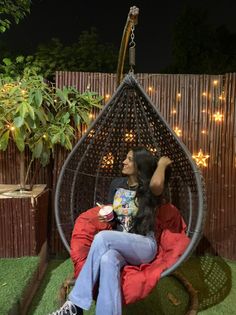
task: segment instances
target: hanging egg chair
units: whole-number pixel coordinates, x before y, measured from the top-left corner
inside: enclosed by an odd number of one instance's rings
[[[201,237],[205,218],[205,199],[204,186],[201,174],[188,150],[167,123],[138,82],[131,71],[123,80],[110,100],[84,135],[75,146],[65,161],[60,173],[56,189],[55,200],[55,211],[57,227],[62,240],[69,253],[71,236],[75,220],[79,214],[95,206],[96,202],[106,203],[110,183],[113,178],[121,176],[122,163],[129,149],[141,145],[146,147],[157,156],[168,156],[174,161],[169,186],[171,203],[178,208],[188,227],[187,234],[191,240],[184,253],[176,263],[162,273],[162,277],[171,273],[189,256],[196,247]]]

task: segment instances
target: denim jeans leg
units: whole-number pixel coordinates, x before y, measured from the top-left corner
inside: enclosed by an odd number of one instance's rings
[[[122,255],[116,250],[110,248],[102,257],[100,263],[99,291],[96,303],[96,315],[103,314],[110,314],[117,315],[122,314],[122,302],[120,282],[120,271],[123,266],[127,263]]]
[[[118,262],[122,266],[125,262],[133,265],[137,265],[150,262],[155,256],[157,248],[156,243],[154,238],[135,234],[113,231],[100,231],[95,237],[91,247],[86,261],[77,279],[74,287],[69,295],[69,299],[75,304],[84,309],[89,309],[92,302],[92,298],[93,288],[98,278],[101,266],[102,256],[110,250],[112,249],[118,252],[123,258],[123,259],[118,258]],[[106,315],[121,315],[118,313],[114,313],[114,309],[120,309],[121,307],[117,305],[121,302],[117,301],[119,294],[114,294],[113,290],[107,295],[112,296],[112,305],[109,313],[106,312]],[[109,279],[107,277],[103,278],[104,274],[103,272],[100,276],[100,280],[102,285],[100,294],[110,287],[106,284]],[[114,272],[114,279],[117,279],[120,274],[120,269],[117,274],[118,269],[116,264],[112,265],[116,268],[112,268],[111,272]],[[104,311],[100,305],[98,312],[95,313],[98,315],[104,315]],[[114,258],[116,260],[118,256],[116,254]],[[109,254],[114,254],[114,251]]]

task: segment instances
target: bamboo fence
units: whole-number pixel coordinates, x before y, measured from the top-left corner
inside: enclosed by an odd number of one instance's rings
[[[151,74],[137,74],[136,78],[165,119],[185,144],[193,155],[199,155],[200,149],[204,157],[200,157],[202,164],[205,160],[206,166],[200,165],[206,184],[208,214],[204,232],[204,236],[198,248],[200,252],[205,251],[218,254],[228,259],[236,259],[236,189],[235,185],[236,173],[236,73],[229,73],[224,75]],[[108,101],[116,89],[116,75],[104,73],[66,72],[56,72],[56,86],[61,88],[65,86],[74,86],[81,92],[88,90],[93,91],[104,97],[104,102]],[[0,154],[0,183],[15,183],[19,182],[17,167],[11,167],[18,164],[18,154],[12,144],[7,151]],[[39,171],[36,179],[37,183],[46,183],[51,190],[53,195],[61,167],[68,153],[62,150],[58,149],[54,159],[54,163],[46,168]],[[52,206],[50,221],[50,250],[53,255],[64,251],[56,227]],[[99,110],[94,110],[91,114],[92,119],[96,119]],[[85,132],[86,128],[82,126],[81,133],[78,138]]]

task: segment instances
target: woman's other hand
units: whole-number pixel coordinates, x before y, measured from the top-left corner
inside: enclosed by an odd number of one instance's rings
[[[161,166],[159,167],[163,167],[165,168],[173,163],[173,162],[170,158],[166,156],[162,156],[159,160],[158,163],[158,167]]]

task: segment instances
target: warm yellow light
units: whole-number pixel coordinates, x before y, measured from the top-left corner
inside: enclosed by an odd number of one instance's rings
[[[206,110],[204,109],[203,108],[202,113],[206,113]]]
[[[26,90],[25,89],[21,89],[21,93],[24,95],[26,92]]]
[[[89,116],[90,119],[93,119],[94,118],[94,114],[92,113],[90,113]]]
[[[193,159],[195,160],[197,165],[200,166],[206,167],[207,165],[207,164],[206,160],[211,156],[209,155],[204,155],[202,151],[202,150],[201,148],[197,155],[192,155]]]
[[[206,130],[202,130],[201,132],[202,134],[206,134]]]
[[[10,130],[13,131],[15,130],[15,127],[14,126],[10,126]]]
[[[89,137],[91,138],[94,137],[95,131],[93,128],[89,133],[88,136]]]
[[[180,137],[182,133],[181,129],[180,129],[177,127],[175,127],[174,131],[178,137]]]
[[[202,96],[207,96],[207,94],[208,93],[204,92],[203,91]]]
[[[155,153],[157,152],[157,148],[149,146],[147,146],[147,148],[150,152]]]
[[[43,136],[43,138],[46,138],[47,137],[45,133]]]
[[[218,80],[214,80],[213,83],[215,85],[219,84],[218,83]]]
[[[180,98],[181,97],[181,93],[177,93],[177,97]]]
[[[177,113],[176,109],[173,109],[171,112],[171,114],[176,114]]]
[[[110,94],[106,94],[105,97],[107,99],[111,98],[110,97]]]
[[[112,168],[114,163],[114,157],[110,151],[109,153],[104,156],[103,155],[101,166],[103,168]]]
[[[90,86],[91,87],[90,83],[88,83],[86,89],[89,90],[90,90]]]
[[[219,110],[218,112],[213,115],[215,121],[217,121],[221,122],[223,119],[223,114],[220,114]]]
[[[152,92],[153,89],[150,85],[148,88],[148,91]]]
[[[136,136],[136,135],[131,129],[130,131],[125,133],[125,135],[124,139],[126,142],[130,142],[134,141],[134,140]]]

